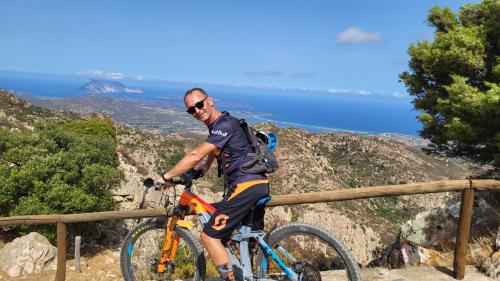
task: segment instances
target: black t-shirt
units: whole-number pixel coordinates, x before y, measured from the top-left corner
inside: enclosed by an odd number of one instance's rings
[[[224,166],[222,168],[228,184],[228,186],[232,187],[239,183],[259,179],[266,179],[265,174],[248,174],[239,170],[239,166],[248,160],[247,154],[252,150],[244,133],[244,132],[240,126],[240,121],[226,113],[223,113],[214,123],[208,126],[209,134],[207,141],[212,144],[221,149],[221,153],[217,157],[219,164],[224,156]]]

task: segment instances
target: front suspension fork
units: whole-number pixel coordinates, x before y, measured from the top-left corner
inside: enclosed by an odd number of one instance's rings
[[[173,264],[175,259],[180,237],[175,231],[176,224],[179,219],[183,219],[185,215],[185,211],[181,210],[178,214],[175,214],[168,219],[167,225],[165,229],[165,242],[163,246],[162,253],[161,257],[157,266],[157,273],[163,273],[168,269],[167,265],[170,264],[172,265],[171,269],[172,273],[174,269]]]

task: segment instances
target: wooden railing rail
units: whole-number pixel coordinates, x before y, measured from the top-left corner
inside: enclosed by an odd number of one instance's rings
[[[395,185],[366,187],[319,192],[276,195],[266,206],[275,206],[327,202],[371,198],[378,197],[433,193],[462,191],[462,197],[458,226],[454,262],[454,268],[455,278],[460,280],[464,278],[465,266],[465,260],[468,244],[473,201],[475,191],[500,191],[500,180],[488,180],[475,179],[473,180],[453,180]],[[56,281],[65,280],[66,256],[66,223],[113,220],[132,219],[163,216],[169,214],[171,209],[162,209],[150,209],[123,211],[117,211],[73,214],[0,217],[0,225],[37,224],[57,224],[57,243],[58,249]]]

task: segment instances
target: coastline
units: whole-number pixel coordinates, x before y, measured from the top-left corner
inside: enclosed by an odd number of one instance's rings
[[[302,129],[314,134],[331,133],[340,133],[340,132],[356,134],[385,138],[398,141],[414,147],[424,147],[429,146],[430,142],[416,135],[409,135],[400,133],[388,132],[374,132],[360,131],[345,129],[311,125],[276,120],[262,117],[258,115],[252,115],[253,118],[274,124],[280,128],[284,128],[289,127]]]
[[[320,126],[303,124],[291,122],[274,120],[274,119],[265,118],[258,115],[253,115],[254,118],[267,122],[269,122],[278,125],[278,124],[282,124],[286,125],[282,127],[287,127],[296,126],[307,130],[313,133],[344,132],[360,134],[377,134],[374,132],[370,132],[351,130],[347,129],[335,128]],[[278,126],[281,127],[283,126]]]
[[[416,147],[427,147],[430,142],[417,136],[391,132],[380,132],[360,131],[341,128],[334,128],[323,126],[304,124],[294,122],[282,121],[271,118],[273,114],[259,112],[239,111],[237,110],[233,111],[238,118],[244,118],[251,124],[262,122],[269,122],[281,128],[296,128],[304,130],[314,134],[345,133],[357,134],[367,136],[372,136],[390,139],[405,143],[405,144]],[[29,93],[12,91],[9,92],[34,104],[46,107],[39,102],[44,101],[60,101],[64,103],[65,100],[72,101],[78,100],[82,97],[74,97],[68,98],[44,96],[36,96]],[[187,136],[192,137],[203,135],[200,130],[192,128],[187,124],[187,128],[190,133],[183,133]],[[119,120],[116,118],[112,118],[118,122],[122,122],[135,128],[135,126],[129,122],[131,120]],[[158,127],[150,127],[150,131],[157,131]],[[146,103],[151,103],[147,100],[142,100]],[[140,128],[145,129],[144,125],[139,127]],[[112,99],[116,99],[115,97],[111,97]],[[183,112],[179,112],[179,114],[183,114]],[[55,107],[62,107],[60,105]],[[169,113],[170,118],[172,117]]]

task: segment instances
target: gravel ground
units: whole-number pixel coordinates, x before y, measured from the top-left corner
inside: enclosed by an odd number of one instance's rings
[[[119,257],[117,252],[107,250],[89,258],[84,256],[81,260],[81,266],[82,272],[79,273],[74,270],[74,261],[70,259],[67,263],[66,280],[71,281],[118,281],[122,279],[119,267]],[[457,280],[451,277],[451,269],[446,268],[422,267],[409,267],[409,268],[390,270],[379,268],[370,268],[362,269],[362,280],[369,281],[449,281]],[[0,281],[16,281],[20,280],[27,281],[46,281],[55,279],[55,270],[50,270],[26,276],[14,278],[9,276],[4,272],[0,270]],[[463,281],[493,281],[494,279],[487,277],[472,266],[467,266],[465,278]],[[340,272],[331,271],[322,273],[322,280],[342,280]],[[212,279],[208,281],[214,281],[218,279]]]

